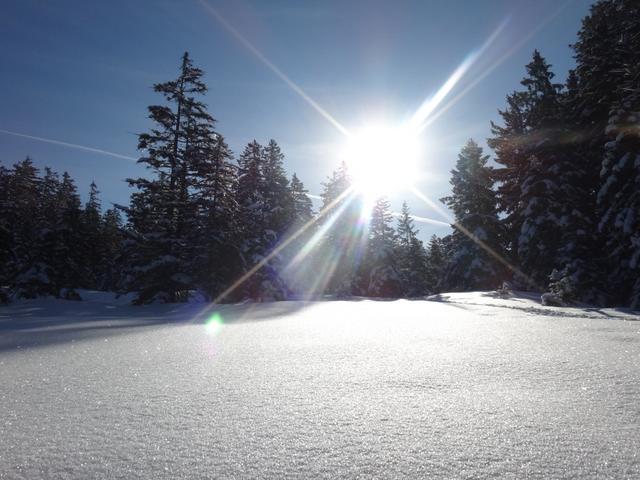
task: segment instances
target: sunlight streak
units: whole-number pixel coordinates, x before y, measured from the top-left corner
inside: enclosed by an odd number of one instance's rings
[[[0,133],[20,137],[37,141],[81,150],[99,154],[132,161],[137,162],[139,158],[136,158],[108,151],[91,147],[75,144],[57,140],[41,137],[21,133],[0,129]]]
[[[426,196],[416,188],[412,186],[411,190],[416,196],[443,216],[449,223],[451,227],[457,229],[473,241],[491,256],[518,276],[523,279],[531,286],[535,288],[539,291],[544,291],[545,289],[516,267],[510,263],[502,256],[494,250],[482,240],[475,235],[462,225],[455,220],[450,214],[436,203]]]
[[[342,200],[353,192],[353,188],[348,188],[322,210],[314,217],[283,241],[259,262],[244,274],[229,287],[213,300],[213,304],[217,304],[232,293],[277,255],[292,242],[301,235],[330,211]]]
[[[346,197],[345,201],[328,219],[312,237],[305,244],[291,261],[287,267],[285,267],[285,271],[289,268],[297,265],[316,247],[323,237],[350,204],[354,197],[352,188],[351,194]]]
[[[449,227],[450,223],[434,219],[428,217],[424,217],[411,214],[410,213],[409,217],[418,223],[422,223],[436,225],[445,226]],[[393,212],[393,217],[400,217],[403,215],[399,212]]]
[[[304,100],[339,131],[346,136],[350,136],[349,131],[293,81],[281,70],[274,64],[259,50],[251,43],[216,10],[208,3],[204,0],[198,0],[202,7],[212,16],[237,40],[250,52],[284,82],[288,86]]]
[[[426,128],[441,116],[458,102],[478,84],[519,50],[532,38],[552,21],[570,4],[572,0],[568,0],[553,12],[536,27],[523,37],[517,42],[499,58],[495,62],[490,65],[481,73],[468,85],[439,110],[424,121],[421,128]]]
[[[469,69],[497,38],[507,25],[509,19],[505,19],[477,51],[471,53],[458,67],[432,97],[428,98],[417,110],[409,121],[409,125],[418,131],[425,130],[426,122],[431,114],[451,91],[462,78]]]

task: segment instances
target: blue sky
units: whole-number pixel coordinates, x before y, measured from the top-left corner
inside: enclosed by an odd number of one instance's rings
[[[235,153],[239,153],[248,141],[276,139],[285,151],[287,171],[296,171],[312,193],[320,193],[321,184],[336,166],[345,137],[269,69],[196,0],[174,1],[86,1],[4,0],[0,24],[0,129],[111,151],[136,158],[136,134],[150,128],[146,107],[161,100],[152,90],[152,84],[176,77],[181,54],[188,49],[196,65],[204,69],[210,90],[205,100]],[[518,87],[534,48],[541,50],[562,82],[573,63],[570,46],[592,1],[525,0],[373,1],[211,1],[206,2],[286,75],[348,129],[374,121],[403,122],[446,81],[450,74],[502,24],[506,25],[442,103],[471,88],[424,132],[421,165],[424,175],[417,188],[433,199],[449,192],[448,176],[461,146],[471,136],[483,145],[506,95]],[[7,166],[30,155],[36,164],[70,172],[84,194],[91,180],[97,181],[105,205],[126,202],[130,192],[123,178],[145,174],[145,170],[132,161],[0,133],[0,162]],[[405,197],[416,216],[442,219],[408,191],[392,196],[395,209]],[[447,232],[447,227],[419,224],[423,236]]]

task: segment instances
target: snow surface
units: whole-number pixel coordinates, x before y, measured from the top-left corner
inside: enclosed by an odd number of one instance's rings
[[[86,301],[35,300],[0,308],[0,478],[477,478],[640,478],[640,317],[628,313],[605,309],[542,307],[534,296],[521,295],[504,299],[493,293],[450,294],[432,297],[430,301],[372,301],[288,302],[223,306],[216,310],[224,324],[214,320],[206,326],[197,316],[203,305],[158,305],[135,308],[97,293],[81,292]]]

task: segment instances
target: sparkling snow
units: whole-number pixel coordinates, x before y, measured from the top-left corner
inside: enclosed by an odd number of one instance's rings
[[[613,310],[544,308],[532,297],[503,298],[483,293],[441,295],[429,301],[381,301],[289,302],[221,307],[206,318],[192,321],[203,305],[133,307],[83,291],[84,302],[42,300],[23,302],[0,308],[0,478],[460,478],[640,478],[640,317]]]

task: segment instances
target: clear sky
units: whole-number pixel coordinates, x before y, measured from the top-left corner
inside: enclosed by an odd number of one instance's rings
[[[460,148],[470,136],[485,146],[491,120],[500,120],[496,111],[504,106],[505,95],[517,88],[534,48],[541,50],[562,82],[573,63],[570,46],[592,1],[529,0],[367,1],[262,1],[174,0],[139,1],[3,0],[0,18],[0,129],[137,157],[135,135],[150,128],[146,107],[161,100],[151,85],[177,77],[181,54],[188,49],[196,65],[203,69],[210,91],[205,99],[220,131],[237,154],[252,138],[264,143],[274,137],[285,151],[287,171],[296,172],[314,195],[321,191],[321,184],[338,164],[338,156],[345,142],[343,135],[268,67],[206,7],[211,6],[232,28],[348,130],[374,121],[403,122],[446,81],[455,69],[499,29],[495,39],[480,55],[435,111],[460,97],[423,132],[421,168],[424,174],[417,187],[434,200],[449,192],[448,177]],[[130,191],[123,178],[146,174],[134,161],[0,132],[0,162],[7,166],[30,155],[38,166],[48,165],[59,171],[69,170],[84,195],[92,179],[99,185],[104,205],[127,202]],[[443,219],[408,191],[392,196],[395,209],[405,197],[416,216]],[[448,231],[446,227],[420,223],[422,236]]]

